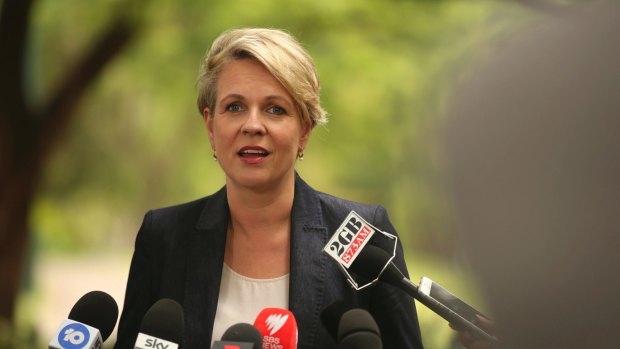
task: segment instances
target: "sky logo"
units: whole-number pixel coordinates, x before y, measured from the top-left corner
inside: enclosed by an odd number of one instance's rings
[[[58,337],[58,341],[61,346],[66,349],[80,349],[84,347],[89,342],[90,338],[90,333],[88,329],[83,324],[77,323],[71,323],[63,328],[59,333]]]

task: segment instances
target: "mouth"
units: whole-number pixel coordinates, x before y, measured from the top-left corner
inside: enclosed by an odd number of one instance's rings
[[[239,156],[243,158],[262,158],[266,157],[270,154],[267,150],[260,148],[242,148],[238,153]]]

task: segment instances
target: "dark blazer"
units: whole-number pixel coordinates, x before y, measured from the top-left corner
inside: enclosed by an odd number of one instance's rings
[[[179,302],[184,309],[185,329],[182,347],[186,349],[210,348],[211,334],[217,306],[229,215],[226,191],[224,187],[213,195],[181,205],[149,211],[146,215],[137,236],[127,286],[124,305],[119,324],[116,349],[133,348],[142,318],[151,305],[161,298],[170,298]],[[376,227],[392,234],[396,233],[383,207],[346,201],[314,190],[296,175],[294,200],[291,221],[291,235],[289,308],[295,316],[299,328],[298,349],[324,349],[335,348],[335,342],[324,328],[320,320],[321,311],[335,300],[345,299],[356,307],[367,309],[379,325],[385,348],[423,348],[414,301],[401,290],[381,283],[357,292],[349,286],[334,260],[321,250],[352,209]],[[401,271],[407,272],[400,243],[394,261]]]

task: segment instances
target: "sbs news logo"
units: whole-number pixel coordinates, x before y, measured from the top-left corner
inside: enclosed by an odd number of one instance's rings
[[[265,320],[264,324],[269,332],[270,333],[263,336],[263,344],[262,349],[284,349],[284,343],[281,342],[281,338],[282,334],[276,335],[283,327],[287,322],[289,318],[289,314],[270,314]]]
[[[267,329],[270,331],[269,335],[272,336],[281,329],[288,319],[289,315],[279,314],[272,314],[266,319],[265,324],[267,325]]]

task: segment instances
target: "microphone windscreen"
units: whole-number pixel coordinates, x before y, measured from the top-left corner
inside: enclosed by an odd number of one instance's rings
[[[140,328],[141,333],[175,343],[181,343],[184,326],[183,309],[179,303],[171,299],[164,298],[157,301],[146,313],[142,321]]]
[[[368,311],[357,308],[345,312],[341,318],[338,330],[338,335],[339,349],[381,349],[382,345],[380,331],[374,319]]]
[[[107,339],[112,332],[116,324],[118,316],[118,306],[114,299],[108,294],[102,291],[91,291],[82,296],[76,303],[71,310],[68,317],[71,320],[79,322],[95,328],[100,332],[103,342]]]
[[[263,347],[263,341],[262,336],[259,330],[255,327],[250,324],[246,323],[238,323],[233,325],[226,330],[222,336],[221,340],[223,341],[240,342],[253,343],[255,349],[259,349]]]
[[[398,284],[404,277],[394,264],[390,262],[391,255],[381,248],[371,245],[367,245],[352,264],[349,268],[350,271],[368,278],[371,279],[375,279],[380,276],[382,281]],[[382,271],[386,264],[388,265],[382,273]]]
[[[337,342],[338,336],[338,329],[340,320],[343,314],[354,307],[344,300],[337,300],[329,305],[322,310],[320,317],[321,321],[324,327],[333,339]]]

